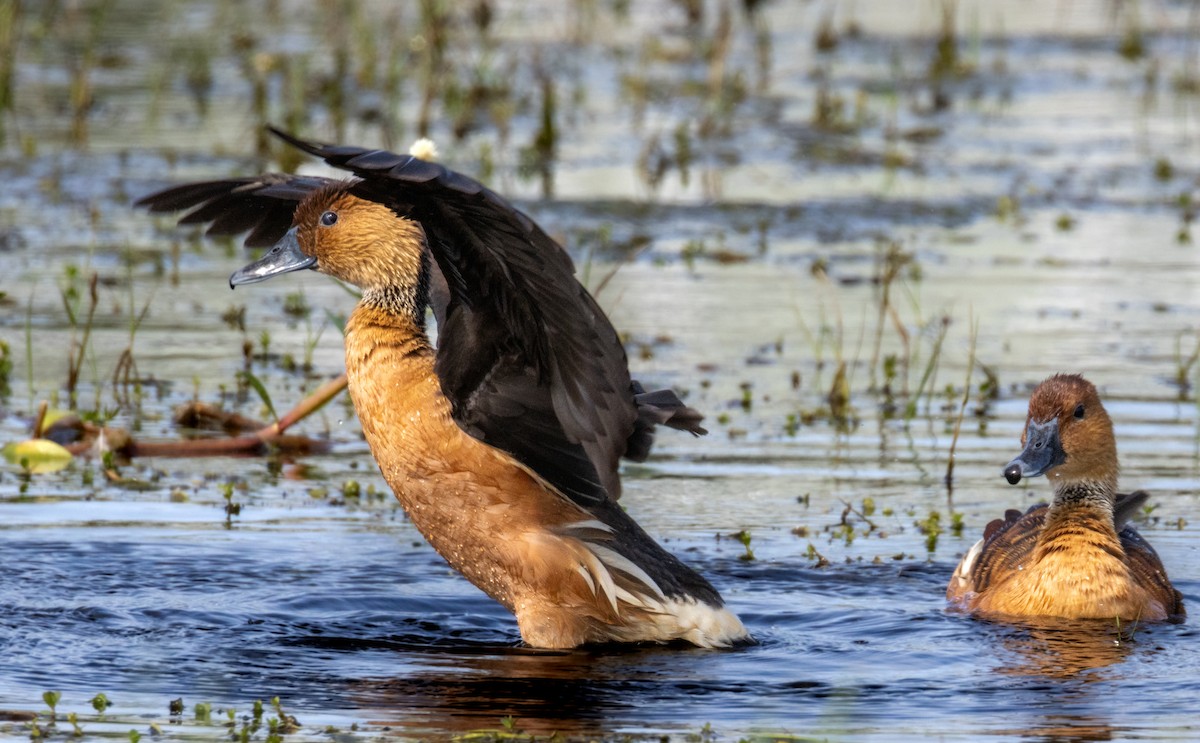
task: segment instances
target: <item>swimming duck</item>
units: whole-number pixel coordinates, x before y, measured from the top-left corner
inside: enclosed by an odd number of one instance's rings
[[[1060,374],[1043,381],[1033,392],[1022,437],[1023,451],[1004,468],[1004,476],[1013,485],[1024,477],[1047,476],[1055,487],[1052,503],[1033,506],[1023,514],[1013,509],[987,525],[983,538],[966,553],[950,581],[946,597],[962,609],[987,618],[1044,616],[1074,619],[1090,618],[1135,621],[1181,620],[1185,614],[1181,594],[1172,587],[1159,556],[1128,522],[1149,496],[1144,492],[1117,494],[1118,462],[1112,424],[1094,386],[1079,375]]]
[[[231,275],[232,287],[303,269],[314,269],[361,288],[361,299],[345,325],[345,352],[349,390],[366,439],[384,477],[417,528],[452,567],[515,614],[522,638],[530,647],[569,648],[589,643],[686,641],[702,647],[726,647],[751,638],[710,583],[657,544],[620,506],[619,458],[645,459],[656,423],[701,434],[700,416],[669,391],[646,392],[630,378],[624,349],[610,321],[579,281],[568,254],[527,216],[482,184],[437,164],[390,152],[304,141],[272,129],[276,137],[353,175],[345,180],[276,174],[181,185],[140,199],[152,212],[193,208],[180,223],[210,223],[209,235],[249,232],[247,246],[273,245],[263,257]],[[438,328],[436,350],[426,333],[426,310],[432,301]]]

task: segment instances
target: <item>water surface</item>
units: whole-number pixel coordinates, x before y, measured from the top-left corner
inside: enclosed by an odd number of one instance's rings
[[[714,582],[760,643],[732,652],[645,648],[543,652],[521,647],[512,617],[450,570],[403,517],[374,466],[347,401],[339,399],[299,427],[330,444],[328,453],[300,457],[141,459],[119,466],[122,482],[107,482],[99,462],[81,458],[60,473],[27,477],[13,467],[0,472],[0,710],[0,735],[29,737],[28,710],[46,714],[42,691],[61,690],[60,712],[75,711],[88,734],[118,736],[156,724],[168,738],[218,738],[231,708],[240,732],[255,700],[277,697],[302,726],[290,739],[431,737],[513,727],[533,735],[909,740],[1099,740],[1196,738],[1198,645],[1189,624],[1118,628],[1104,622],[1005,627],[946,613],[942,593],[953,567],[990,519],[1047,497],[1044,481],[1007,486],[999,471],[1016,452],[1029,389],[1053,371],[1081,371],[1098,384],[1117,427],[1124,487],[1150,489],[1152,509],[1139,524],[1192,607],[1200,596],[1197,364],[1200,279],[1188,216],[1200,163],[1191,75],[1197,33],[1187,3],[955,3],[960,58],[951,72],[931,73],[943,5],[771,2],[751,17],[731,4],[725,57],[708,52],[722,39],[720,3],[691,26],[676,3],[499,3],[485,35],[463,16],[449,25],[453,80],[511,79],[509,95],[466,117],[439,92],[430,129],[450,165],[490,181],[564,242],[622,333],[638,378],[678,388],[708,416],[709,437],[662,432],[652,461],[626,470],[625,506],[648,530]],[[249,259],[243,250],[132,211],[130,200],[169,183],[260,171],[253,145],[258,126],[246,58],[264,75],[270,120],[287,121],[294,85],[304,99],[303,134],[402,147],[416,134],[422,91],[419,50],[433,32],[417,11],[389,4],[129,3],[99,15],[86,142],[72,137],[68,85],[89,18],[25,14],[0,189],[0,330],[15,363],[0,430],[6,442],[24,437],[38,399],[67,405],[65,355],[75,337],[61,293],[99,274],[99,303],[77,403],[150,441],[179,438],[171,409],[194,398],[268,418],[259,399],[236,383],[249,342],[253,369],[282,410],[343,368],[337,321],[354,301],[319,275],[293,276],[229,294],[226,276]],[[545,75],[558,91],[552,178],[519,167],[540,123]],[[109,382],[141,308],[149,307],[132,340],[141,392]],[[341,110],[318,83],[350,48]],[[833,416],[826,397],[845,361],[850,406]],[[880,313],[888,250],[906,256]],[[813,41],[827,14],[839,43],[820,54]],[[391,54],[404,74],[393,91],[380,78]],[[1119,54],[1132,30],[1143,34],[1143,56]],[[115,703],[102,719],[87,703],[99,691]],[[195,718],[199,702],[213,704],[212,721]],[[899,360],[886,393],[885,357]],[[368,108],[394,112],[390,128]]]

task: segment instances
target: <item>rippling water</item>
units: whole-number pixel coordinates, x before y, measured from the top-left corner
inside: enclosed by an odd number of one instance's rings
[[[89,734],[117,736],[158,723],[167,737],[218,738],[228,717],[194,718],[196,702],[249,715],[253,701],[277,696],[307,737],[442,737],[511,725],[531,734],[859,740],[1187,740],[1196,738],[1198,645],[1191,624],[1133,627],[1084,622],[1017,627],[978,622],[945,611],[943,592],[953,566],[991,518],[1047,497],[1044,481],[1006,486],[999,470],[1016,453],[1029,388],[1054,371],[1082,371],[1099,385],[1117,429],[1125,487],[1151,490],[1153,508],[1139,524],[1193,610],[1200,595],[1196,526],[1200,521],[1200,422],[1194,385],[1200,277],[1186,211],[1200,177],[1195,98],[1185,86],[1196,35],[1187,3],[1161,2],[1145,8],[1146,58],[1124,60],[1116,51],[1131,26],[1128,3],[958,3],[966,75],[949,83],[950,108],[934,112],[925,76],[940,18],[939,5],[779,3],[752,20],[734,10],[728,73],[743,75],[740,100],[694,94],[712,68],[688,38],[716,36],[718,5],[696,31],[673,3],[638,3],[627,18],[590,4],[499,4],[495,49],[532,91],[527,43],[551,60],[565,101],[552,200],[541,200],[489,125],[454,142],[446,110],[434,127],[452,166],[477,174],[497,151],[494,182],[569,246],[627,343],[637,377],[675,386],[708,415],[708,438],[663,432],[651,462],[628,469],[624,505],[650,532],[712,579],[759,642],[729,653],[652,647],[544,652],[521,647],[513,618],[446,567],[395,506],[342,399],[300,426],[331,445],[328,453],[291,459],[144,459],[121,465],[122,483],[107,483],[97,462],[79,459],[61,473],[26,477],[12,467],[0,473],[0,736],[27,737],[43,691],[56,688]],[[116,410],[114,422],[149,440],[176,438],[171,408],[196,397],[265,416],[257,399],[234,392],[246,342],[273,355],[253,365],[281,410],[342,369],[340,335],[325,313],[346,314],[352,300],[318,276],[293,277],[229,295],[224,281],[246,256],[131,211],[129,200],[170,182],[258,171],[245,157],[254,128],[234,51],[214,49],[208,114],[194,111],[178,65],[156,95],[152,62],[172,47],[171,26],[218,29],[274,6],[174,2],[144,30],[116,12],[108,28],[129,58],[99,72],[89,152],[66,144],[62,50],[29,41],[18,61],[18,101],[0,171],[0,330],[16,361],[0,431],[5,442],[24,437],[35,401],[61,394],[71,330],[60,295],[66,263],[101,275],[93,362],[84,366],[81,408],[115,406],[108,375],[129,338],[130,312],[150,307],[133,343],[146,397]],[[657,185],[637,173],[655,141],[669,155],[681,124],[699,138],[689,177],[670,167]],[[312,49],[317,70],[329,51],[310,13],[298,12],[279,39],[257,39],[267,54]],[[817,90],[823,86],[866,115],[849,133],[814,125]],[[532,136],[540,116],[532,94],[521,94],[506,147],[515,151]],[[879,275],[890,243],[911,256],[881,317]],[[985,396],[976,367],[958,440],[954,431],[974,339],[976,359],[996,376],[995,399]],[[839,362],[846,361],[851,407],[838,421],[826,401]],[[827,7],[843,36],[835,53],[816,55],[811,41]],[[699,135],[706,110],[729,104],[716,135]],[[666,92],[634,104],[638,71]],[[877,357],[901,358],[889,399]],[[280,311],[298,290],[313,312],[299,320]],[[592,8],[596,30],[574,46],[580,9]],[[357,142],[380,141],[369,116],[349,126]],[[285,371],[280,356],[311,357],[312,373]],[[99,691],[115,702],[103,719],[87,703]],[[324,108],[303,131],[329,137]],[[244,332],[221,318],[244,306]],[[400,10],[404,34],[417,34],[415,15]],[[347,480],[363,485],[361,497],[343,497]],[[773,64],[761,81],[762,38]],[[224,485],[241,511],[227,515]],[[409,122],[416,89],[402,95]],[[926,533],[932,511],[942,533]]]

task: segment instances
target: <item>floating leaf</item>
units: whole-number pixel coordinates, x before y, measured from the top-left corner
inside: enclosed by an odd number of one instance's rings
[[[61,445],[46,439],[32,439],[25,441],[6,445],[0,451],[8,462],[19,466],[31,474],[41,474],[54,472],[64,469],[69,463],[72,457],[71,453]]]

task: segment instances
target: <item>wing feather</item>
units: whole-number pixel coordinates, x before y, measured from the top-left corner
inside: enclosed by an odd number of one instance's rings
[[[575,277],[573,263],[563,248],[507,201],[474,180],[419,159],[363,149],[306,142],[276,131],[283,139],[335,167],[347,169],[363,180],[353,188],[356,193],[402,210],[423,225],[434,258],[446,279],[451,295],[444,332],[440,332],[436,371],[459,424],[482,440],[508,451],[581,506],[590,507],[621,494],[617,466],[637,425],[638,412],[623,346],[610,322]],[[558,429],[543,421],[526,431],[527,419],[498,416],[488,398],[498,396],[529,398],[532,389],[548,401]],[[543,451],[571,452],[563,466],[548,469]],[[545,401],[530,408],[544,410]]]
[[[433,303],[439,324],[439,346],[435,369],[457,424],[471,435],[513,455],[571,500],[588,509],[619,496],[618,459],[624,455],[644,460],[652,442],[655,423],[700,433],[701,416],[669,392],[646,393],[630,379],[624,348],[607,317],[574,275],[574,264],[564,249],[523,213],[477,181],[430,162],[385,151],[308,142],[273,129],[273,133],[294,146],[358,177],[349,185],[354,194],[385,204],[422,224],[436,269]],[[272,246],[290,227],[296,206],[310,193],[334,181],[321,177],[268,174],[175,186],[140,199],[137,204],[157,213],[190,209],[180,223],[208,224],[207,234],[247,234],[246,246]]]

